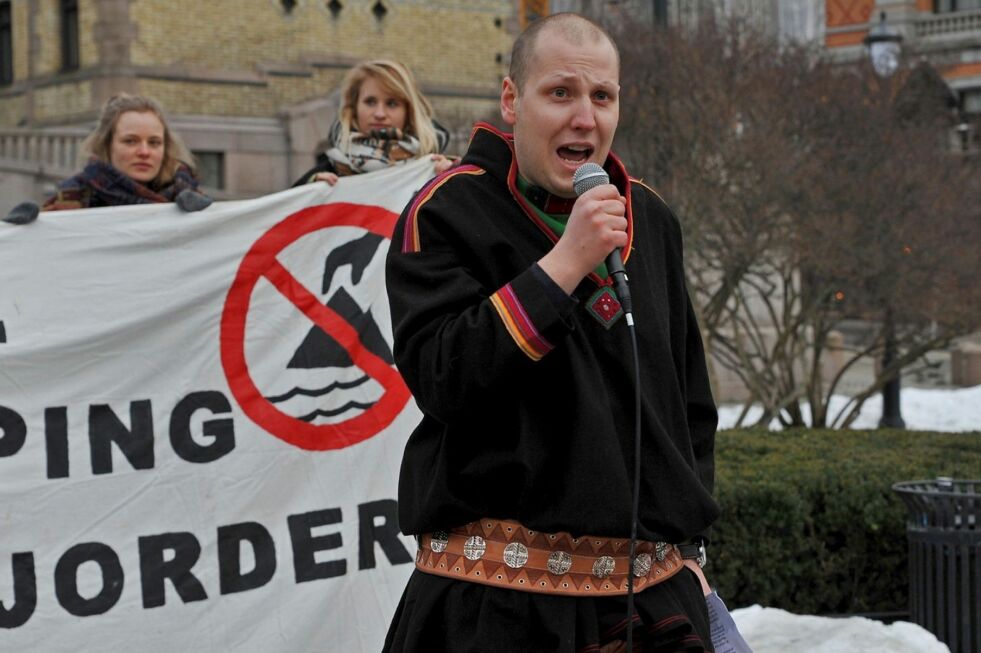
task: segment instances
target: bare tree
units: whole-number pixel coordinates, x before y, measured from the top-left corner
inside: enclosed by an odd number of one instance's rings
[[[885,382],[932,350],[949,344],[951,339],[981,326],[981,298],[975,281],[980,268],[975,251],[981,239],[981,198],[978,186],[979,161],[951,153],[945,146],[951,117],[946,104],[946,85],[928,65],[902,69],[894,78],[882,80],[867,72],[835,74],[821,104],[821,120],[816,122],[808,139],[814,146],[808,206],[800,224],[797,257],[821,293],[830,294],[835,310],[816,316],[815,329],[830,329],[838,316],[859,317],[874,325],[864,346],[854,353],[846,363],[858,360],[857,354],[880,356],[888,340],[894,340],[899,350],[894,360],[836,416],[826,415],[827,403],[843,374],[836,374],[825,388],[814,369],[808,395],[816,423],[848,426],[858,415],[863,401],[881,390]],[[815,361],[823,343],[815,340]]]
[[[979,233],[978,161],[951,155],[943,146],[949,115],[935,74],[927,68],[906,69],[890,81],[879,80],[860,69],[834,67],[806,48],[782,47],[737,19],[719,24],[709,15],[692,30],[628,28],[621,34],[624,111],[616,145],[635,171],[640,170],[678,212],[685,232],[689,283],[712,359],[737,375],[751,392],[745,407],[758,402],[765,408],[758,424],[779,416],[786,424],[803,425],[807,421],[803,405],[810,404],[813,426],[851,424],[865,399],[877,392],[894,372],[981,324],[981,299],[973,281],[981,270],[975,251]],[[899,345],[900,355],[854,398],[846,412],[829,418],[828,405],[843,376],[861,357],[879,355],[889,334]],[[850,351],[837,350],[844,364],[827,379],[828,334],[847,316],[867,320],[872,327],[867,341]]]

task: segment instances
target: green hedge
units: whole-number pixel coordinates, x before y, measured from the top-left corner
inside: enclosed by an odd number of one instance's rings
[[[797,430],[770,432],[741,430],[719,432],[716,447],[716,497],[723,511],[713,530],[708,577],[731,609],[756,603],[802,614],[864,613],[906,610],[908,590],[906,508],[890,487],[894,482],[949,476],[961,479],[981,479],[981,433]]]

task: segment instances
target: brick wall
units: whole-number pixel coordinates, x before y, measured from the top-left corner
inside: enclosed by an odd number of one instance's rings
[[[351,63],[370,57],[396,58],[411,67],[425,88],[438,90],[435,105],[468,106],[479,115],[497,104],[492,98],[506,72],[505,60],[513,38],[515,0],[383,0],[388,12],[380,19],[371,11],[375,0],[348,0],[334,17],[323,0],[298,0],[288,13],[279,0],[168,0],[163,12],[159,0],[79,0],[80,71],[62,72],[61,25],[58,0],[13,3],[15,85],[0,91],[0,126],[10,126],[25,118],[39,125],[94,118],[104,98],[117,89],[135,90],[157,96],[171,114],[255,117],[273,117],[289,106],[331,93]],[[29,24],[32,11],[34,30],[33,78],[29,73]],[[106,34],[112,35],[114,60],[107,61]],[[27,97],[34,88],[34,104],[12,101],[16,95]],[[93,86],[77,94],[86,79],[94,79]]]
[[[42,87],[34,90],[34,111],[36,120],[51,123],[61,119],[71,122],[87,117],[90,108],[92,104],[92,82],[85,80]]]
[[[334,117],[337,89],[345,72],[355,62],[372,57],[401,60],[413,70],[442,123],[454,133],[450,152],[461,153],[473,121],[496,113],[498,95],[514,33],[516,0],[381,0],[388,11],[380,18],[371,11],[376,0],[346,0],[335,17],[324,0],[297,0],[289,13],[278,0],[78,0],[80,67],[75,71],[62,71],[60,0],[14,2],[15,83],[0,90],[0,128],[25,124],[31,127],[92,124],[105,98],[121,90],[146,94],[159,99],[192,148],[224,155],[224,190],[228,196],[248,196],[279,190],[313,163],[313,150]],[[28,34],[33,23],[33,45]]]
[[[0,97],[0,126],[17,126],[25,115],[25,99],[22,97],[15,96],[6,98]]]
[[[36,4],[35,27],[37,53],[35,61],[34,75],[38,76],[54,74],[60,71],[62,63],[60,0],[34,0]],[[98,53],[93,34],[93,28],[97,19],[96,0],[80,0],[78,4],[79,59],[81,68],[91,67],[98,63]],[[25,33],[27,28],[27,3],[19,3],[24,5],[23,22]]]
[[[60,23],[58,15],[58,0],[36,0],[35,7],[34,29],[36,34],[34,61],[34,76],[41,76],[50,75],[58,72],[61,66],[61,56]],[[84,13],[87,7],[84,2],[79,2],[80,13]]]
[[[28,3],[20,2],[11,2],[13,61],[13,72],[15,81],[20,81],[28,78],[28,54],[29,50],[28,35]]]
[[[338,85],[343,74],[343,69],[328,70],[322,69],[309,76],[299,77],[270,76],[261,82],[223,82],[202,80],[188,81],[176,78],[144,79],[139,80],[139,91],[157,98],[171,113],[255,117],[273,117],[286,106],[314,97],[325,95]]]
[[[95,66],[99,63],[99,51],[96,41],[95,26],[98,19],[98,12],[93,8],[92,3],[79,2],[79,53],[80,67],[84,69]]]
[[[372,0],[349,0],[335,19],[322,1],[300,0],[288,15],[275,0],[219,0],[208,3],[174,0],[174,9],[161,16],[153,0],[134,0],[130,9],[132,23],[137,25],[137,35],[131,47],[131,62],[158,79],[141,82],[141,90],[158,94],[172,112],[219,115],[270,116],[285,106],[330,93],[337,86],[348,64],[365,58],[382,57],[398,59],[411,67],[424,86],[453,86],[461,96],[497,88],[506,71],[503,62],[513,37],[504,27],[512,5],[507,1],[469,2],[446,0],[387,2],[388,12],[380,21],[371,12]],[[247,80],[249,84],[221,84],[225,80]]]

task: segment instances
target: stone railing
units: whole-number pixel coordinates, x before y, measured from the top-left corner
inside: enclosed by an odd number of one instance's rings
[[[59,176],[66,176],[76,171],[79,165],[80,145],[89,131],[84,129],[68,128],[33,129],[8,128],[0,130],[0,166],[15,169]]]
[[[936,37],[960,35],[971,32],[981,32],[981,10],[937,14],[930,14],[916,19],[915,28],[917,37]]]

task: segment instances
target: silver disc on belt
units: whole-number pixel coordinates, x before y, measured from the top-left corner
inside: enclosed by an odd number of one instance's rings
[[[436,531],[431,534],[430,547],[433,552],[438,553],[444,552],[447,546],[449,534],[445,531]]]
[[[510,567],[516,569],[524,567],[528,560],[528,551],[526,546],[518,542],[511,542],[504,549],[503,556],[504,562]]]
[[[655,542],[655,556],[658,562],[663,562],[669,550],[670,546],[667,542]]]
[[[648,575],[652,566],[652,556],[647,553],[641,553],[636,556],[633,563],[633,573],[635,577],[643,577]]]
[[[472,560],[478,560],[482,558],[486,550],[486,544],[483,538],[475,535],[468,538],[464,544],[464,554],[467,559]]]
[[[592,571],[594,576],[601,579],[609,577],[613,572],[615,568],[615,560],[610,556],[601,556],[594,562]]]
[[[572,559],[571,555],[563,551],[555,551],[548,556],[547,567],[552,574],[559,575],[564,575],[571,569],[572,563]]]

